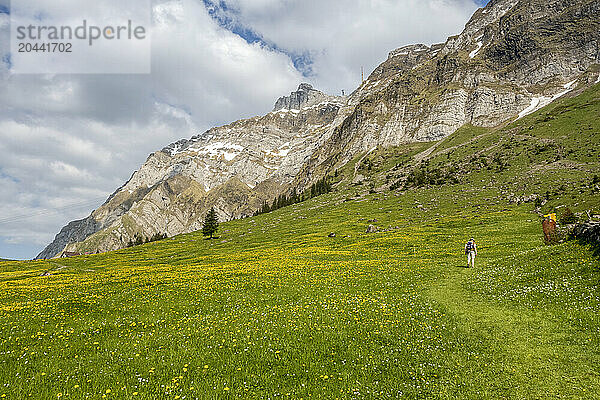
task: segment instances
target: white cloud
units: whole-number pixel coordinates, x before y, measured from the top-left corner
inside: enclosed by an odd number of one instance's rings
[[[404,45],[419,43],[431,44],[444,41],[447,36],[459,33],[478,6],[471,0],[339,0],[332,1],[314,0],[293,1],[279,0],[224,0],[226,7],[217,10],[239,25],[250,28],[258,35],[278,47],[297,54],[309,54],[313,61],[312,68],[313,76],[311,80],[319,87],[336,93],[343,89],[347,92],[357,87],[360,82],[360,68],[365,66],[365,71],[371,71],[386,58],[389,51]]]
[[[191,136],[211,127],[269,111],[276,98],[294,89],[304,79],[286,54],[258,43],[252,44],[213,21],[201,0],[155,1],[154,26],[152,34],[152,74],[146,75],[11,75],[6,62],[0,62],[0,184],[0,256],[19,256],[28,248],[32,258],[70,220],[84,217],[127,179],[149,154],[178,139]],[[418,0],[397,1],[375,0],[296,1],[286,0],[226,0],[228,5],[236,10],[236,18],[279,48],[291,52],[312,54],[314,75],[309,79],[320,88],[334,92],[344,88],[348,92],[358,84],[360,65],[369,70],[384,60],[390,50],[411,42],[436,42],[461,30],[475,6],[468,0]],[[8,54],[6,16],[0,13],[0,60]],[[6,223],[1,222],[28,214],[32,217]],[[88,2],[77,2],[82,11]]]

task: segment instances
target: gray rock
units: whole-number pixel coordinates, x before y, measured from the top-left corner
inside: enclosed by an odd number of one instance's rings
[[[273,111],[286,110],[299,110],[317,105],[323,103],[329,103],[327,102],[335,103],[337,102],[341,104],[344,100],[340,97],[327,95],[324,93],[313,88],[310,84],[302,83],[299,86],[297,91],[291,93],[290,96],[285,96],[278,99],[275,104]]]
[[[372,224],[368,226],[366,230],[366,233],[375,233],[379,231],[379,228]]]

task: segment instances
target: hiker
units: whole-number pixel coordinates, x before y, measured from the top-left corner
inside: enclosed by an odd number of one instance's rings
[[[475,264],[475,258],[477,254],[477,249],[474,238],[472,238],[466,243],[465,248],[465,254],[467,255],[467,259],[468,263],[467,268],[471,268],[470,267],[474,268]]]

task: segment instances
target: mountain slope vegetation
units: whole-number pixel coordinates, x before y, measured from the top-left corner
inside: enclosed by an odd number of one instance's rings
[[[0,263],[0,384],[0,395],[10,398],[137,398],[148,399],[203,398],[438,398],[443,399],[520,398],[599,398],[596,388],[600,386],[600,292],[598,286],[600,263],[589,247],[570,240],[551,247],[544,245],[541,233],[541,214],[570,208],[578,218],[600,212],[599,187],[593,176],[600,174],[600,88],[599,84],[576,97],[564,99],[500,129],[465,127],[443,141],[377,149],[359,156],[332,175],[333,192],[262,215],[221,224],[219,240],[205,240],[200,231],[114,252],[63,259]],[[475,269],[467,269],[462,247],[469,237],[476,237],[479,251]],[[378,233],[364,233],[368,225],[378,226]]]

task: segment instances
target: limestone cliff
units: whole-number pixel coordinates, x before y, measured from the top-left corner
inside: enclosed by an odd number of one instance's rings
[[[486,127],[493,127],[535,111],[559,97],[593,83],[597,78],[596,66],[600,63],[600,3],[592,0],[493,0],[484,8],[476,12],[460,35],[450,38],[444,43],[431,46],[421,45],[408,46],[392,51],[389,56],[350,97],[346,106],[341,109],[337,117],[338,123],[327,143],[315,152],[296,180],[296,186],[304,187],[317,177],[332,171],[359,153],[367,151],[377,146],[392,146],[413,141],[434,141],[446,137],[465,124]]]
[[[311,88],[306,99],[285,105],[297,108],[279,108],[264,116],[239,121],[172,144],[150,155],[140,169],[99,208],[86,219],[70,223],[38,257],[50,258],[65,250],[81,252],[100,252],[122,248],[137,234],[148,237],[158,233],[165,233],[170,236],[193,231],[201,227],[203,217],[211,207],[215,207],[222,221],[252,215],[265,201],[269,201],[288,188],[306,161],[329,135],[332,123],[345,100],[340,97],[328,96]],[[304,91],[311,86],[302,84],[296,93]]]

